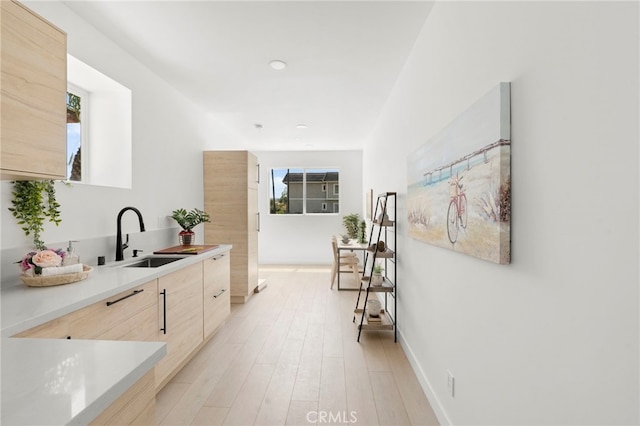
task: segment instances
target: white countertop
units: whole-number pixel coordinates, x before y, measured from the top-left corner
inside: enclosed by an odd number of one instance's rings
[[[8,338],[2,340],[2,410],[1,423],[5,425],[49,425],[88,424],[142,377],[166,354],[166,344],[162,342],[138,342]]]
[[[232,245],[221,245],[215,249],[196,255],[185,255],[184,259],[156,268],[128,268],[119,266],[140,260],[145,257],[95,267],[88,278],[80,282],[50,287],[28,287],[20,283],[3,283],[0,294],[2,329],[1,349],[2,369],[2,424],[13,425],[30,424],[34,425],[85,424],[91,421],[156,364],[166,353],[166,344],[161,342],[147,342],[9,338],[14,335],[190,265],[231,250]]]
[[[120,262],[114,262],[104,266],[94,267],[88,278],[80,282],[50,287],[28,287],[20,283],[3,283],[0,294],[1,302],[1,311],[2,337],[9,337],[21,332],[102,300],[159,277],[178,270],[184,267],[228,251],[233,247],[230,245],[221,245],[217,248],[197,255],[184,255],[184,259],[156,268],[130,268],[118,266],[145,258],[130,259]],[[176,255],[166,255],[162,257],[173,257]]]

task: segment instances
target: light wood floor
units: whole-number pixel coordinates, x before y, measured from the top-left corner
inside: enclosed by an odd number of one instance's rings
[[[330,267],[269,266],[260,268],[260,277],[266,279],[267,289],[253,296],[246,305],[233,305],[230,317],[213,338],[157,396],[157,423],[165,425],[286,425],[332,424],[381,425],[438,425],[437,420],[411,368],[399,343],[394,343],[392,331],[363,331],[360,343],[356,342],[357,330],[352,321],[357,292],[330,290]],[[353,279],[345,273],[342,280]]]

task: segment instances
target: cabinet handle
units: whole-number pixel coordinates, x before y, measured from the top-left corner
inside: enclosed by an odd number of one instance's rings
[[[258,163],[256,164],[257,170],[257,181],[256,181],[259,185],[260,181],[260,163]]]
[[[260,212],[258,212],[257,215],[257,232],[260,232]]]
[[[214,299],[217,298],[223,294],[226,290],[227,289],[222,289],[218,294],[214,295],[213,296]]]
[[[224,254],[220,254],[220,255],[212,257],[211,260],[215,261],[220,259],[224,257],[225,256]]]
[[[161,330],[165,336],[167,332],[167,328],[166,324],[167,322],[166,307],[166,289],[162,289],[164,290],[160,293],[163,297],[163,328],[161,328]]]
[[[105,305],[110,306],[128,298],[140,293],[144,291],[144,289],[140,289],[134,291],[130,294],[122,297],[114,301],[109,301],[105,303],[107,304]]]

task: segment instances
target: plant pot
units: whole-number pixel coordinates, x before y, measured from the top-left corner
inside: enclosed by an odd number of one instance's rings
[[[371,285],[375,287],[379,287],[382,286],[383,280],[383,278],[381,274],[377,274],[375,272],[372,276],[371,281]]]
[[[182,245],[191,245],[195,243],[195,232],[181,231],[179,234],[179,244]]]
[[[381,308],[381,302],[377,299],[370,299],[372,300],[367,300],[367,310],[370,316],[374,317],[378,317],[380,316]]]

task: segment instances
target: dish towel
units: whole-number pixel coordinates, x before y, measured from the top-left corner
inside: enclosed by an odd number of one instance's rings
[[[83,272],[83,264],[76,264],[72,265],[56,267],[51,267],[43,268],[42,271],[41,276],[45,277],[48,276],[53,276],[67,274],[78,273]]]

